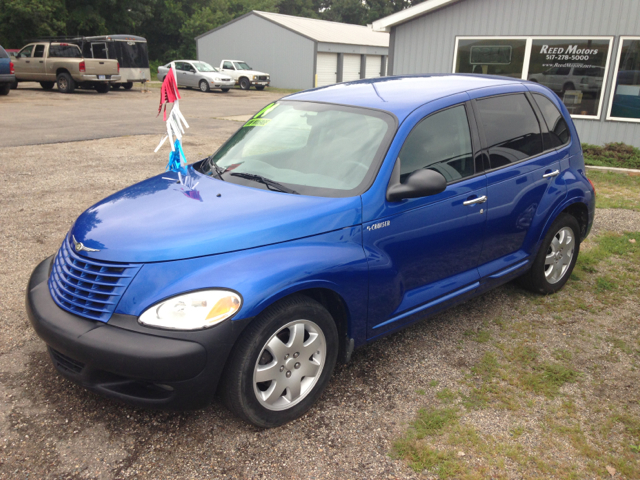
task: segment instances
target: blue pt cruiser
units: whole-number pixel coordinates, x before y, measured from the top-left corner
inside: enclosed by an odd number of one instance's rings
[[[120,191],[91,207],[76,220],[57,254],[35,267],[27,291],[27,311],[34,329],[45,342],[55,367],[66,377],[94,391],[135,404],[154,407],[189,408],[206,405],[218,390],[228,408],[247,421],[262,427],[278,426],[305,413],[325,389],[337,361],[347,361],[355,348],[511,280],[543,294],[555,293],[567,282],[594,217],[595,191],[586,177],[581,145],[569,114],[556,95],[541,85],[508,78],[467,75],[381,77],[293,94],[263,108],[210,157],[189,166],[185,174],[164,173]]]

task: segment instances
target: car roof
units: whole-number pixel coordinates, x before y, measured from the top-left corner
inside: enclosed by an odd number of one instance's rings
[[[443,74],[441,75],[417,75],[384,77],[337,84],[305,91],[285,97],[286,100],[308,101],[339,104],[384,110],[391,112],[401,121],[411,112],[422,105],[435,100],[452,95],[482,88],[511,85],[519,83],[529,83],[519,79],[485,75],[461,74]]]

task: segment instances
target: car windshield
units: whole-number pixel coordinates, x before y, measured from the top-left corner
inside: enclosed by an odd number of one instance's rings
[[[345,197],[359,194],[368,188],[376,174],[381,161],[395,131],[395,117],[383,112],[353,107],[305,102],[283,101],[270,104],[252,118],[211,157],[201,167],[204,173],[232,182],[259,188],[269,188],[269,186],[247,178],[247,174],[259,176],[302,194],[333,197]]]
[[[214,72],[217,70],[209,64],[205,62],[192,62],[196,69],[200,72]]]
[[[234,62],[234,64],[237,70],[252,70],[252,69],[247,63],[243,62]]]

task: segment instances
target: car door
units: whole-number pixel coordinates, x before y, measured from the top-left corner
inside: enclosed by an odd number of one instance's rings
[[[185,75],[184,66],[184,62],[175,62],[176,70],[176,79],[178,82],[178,87],[186,87],[187,85],[187,79]]]
[[[37,44],[34,49],[30,65],[30,69],[32,74],[32,78],[44,79],[46,77],[45,52],[46,44]]]
[[[30,68],[31,67],[32,57],[33,50],[35,46],[34,44],[30,44],[21,49],[18,53],[13,61],[16,75],[19,80],[28,80],[32,78],[32,72]]]
[[[476,290],[479,278],[477,266],[482,247],[486,212],[483,202],[486,197],[486,180],[482,171],[482,162],[475,162],[472,135],[469,118],[472,114],[469,103],[463,102],[428,115],[420,121],[407,136],[399,155],[400,178],[403,182],[414,171],[427,168],[440,172],[447,180],[446,190],[430,197],[407,199],[393,205],[388,201],[379,218],[363,224],[363,242],[370,270],[368,329],[368,337],[372,338],[423,317],[428,312],[445,306]]]
[[[198,74],[195,68],[191,63],[186,62],[184,63],[185,75],[185,84],[190,87],[198,87]]]
[[[560,174],[560,161],[568,153],[551,145],[546,150],[542,135],[547,133],[546,125],[541,124],[535,112],[538,108],[530,94],[522,92],[475,99],[473,103],[481,139],[489,161],[486,173],[487,183],[487,217],[484,246],[481,253],[479,270],[482,277],[498,281],[504,275],[516,273],[532,261],[532,252],[525,242],[533,227],[549,214],[549,209],[566,191],[563,185],[557,184],[556,179]]]
[[[235,72],[236,72],[232,62],[228,61],[224,61],[226,62],[223,62],[223,66],[222,70],[230,76],[235,79],[236,77]]]

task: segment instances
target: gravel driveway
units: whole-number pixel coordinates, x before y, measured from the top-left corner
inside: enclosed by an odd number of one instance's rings
[[[461,346],[465,332],[476,330],[499,307],[503,316],[523,317],[512,294],[516,287],[508,285],[354,352],[352,363],[338,368],[321,401],[303,418],[279,428],[262,431],[239,421],[217,402],[201,411],[181,413],[158,412],[128,407],[91,393],[61,378],[51,366],[43,344],[29,326],[24,307],[24,290],[33,267],[44,258],[55,253],[74,219],[90,205],[116,190],[163,171],[167,154],[152,154],[158,137],[150,135],[45,145],[15,147],[0,149],[0,177],[4,186],[0,201],[0,321],[4,327],[0,348],[0,478],[120,479],[125,478],[180,479],[189,478],[285,478],[294,479],[419,478],[403,461],[389,458],[392,441],[401,435],[425,399],[415,392],[435,380],[443,387],[454,386],[483,353],[473,345]],[[604,210],[597,213],[595,230],[640,230],[640,213],[621,210]],[[184,142],[187,158],[194,160],[210,154],[221,140],[220,130],[206,134],[188,135]],[[220,127],[233,131],[238,124]]]

